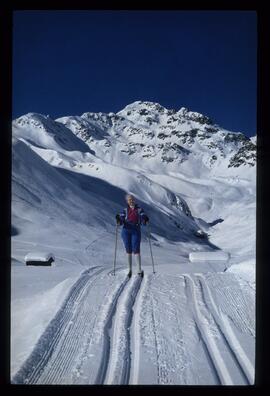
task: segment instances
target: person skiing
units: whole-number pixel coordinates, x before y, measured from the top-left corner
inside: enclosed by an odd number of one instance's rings
[[[141,268],[140,241],[141,243],[141,230],[140,228],[141,224],[146,225],[149,221],[148,217],[140,206],[136,204],[134,196],[128,193],[125,198],[126,198],[127,206],[121,213],[116,215],[116,221],[118,225],[123,225],[121,235],[123,240],[124,246],[126,250],[129,268],[128,276],[131,277],[132,273],[132,252],[133,252],[137,262],[138,268],[138,275],[143,276],[143,272]]]

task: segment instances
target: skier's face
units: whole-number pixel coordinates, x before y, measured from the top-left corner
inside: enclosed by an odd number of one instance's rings
[[[135,200],[132,196],[128,196],[127,198],[127,202],[129,205],[130,206],[134,206],[135,204]]]

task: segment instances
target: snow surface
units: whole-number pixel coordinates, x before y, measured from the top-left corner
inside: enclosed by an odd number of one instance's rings
[[[47,116],[31,112],[13,121],[12,202],[11,374],[13,383],[64,384],[170,384],[202,385],[208,384],[243,385],[254,383],[255,349],[255,244],[256,188],[255,137],[250,139],[241,134],[227,131],[203,115],[186,109],[168,110],[156,103],[137,101],[116,114],[90,113],[53,120]],[[133,277],[127,280],[127,261],[120,235],[116,235],[115,216],[125,205],[125,192],[133,193],[150,218],[150,228],[142,227],[142,264],[145,274],[144,279],[136,276],[137,269],[133,263]],[[36,252],[52,253],[56,259],[53,267],[25,267],[25,256]],[[112,275],[116,236],[118,241],[116,275]],[[149,243],[149,231],[156,271],[153,275]],[[199,239],[195,234],[199,229],[209,237]],[[197,262],[188,259],[198,255],[207,259]],[[227,256],[227,262],[216,259]]]
[[[189,254],[189,258],[191,262],[202,261],[226,261],[230,258],[229,257],[228,253],[221,251],[215,251],[213,252],[193,252]]]

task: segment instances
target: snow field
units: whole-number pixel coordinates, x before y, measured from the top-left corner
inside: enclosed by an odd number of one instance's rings
[[[213,124],[210,133],[208,121],[201,115],[184,109],[174,112],[149,102],[135,102],[117,114],[86,113],[80,117],[63,117],[56,121],[38,114],[30,113],[14,121],[13,133],[12,218],[12,353],[11,368],[13,382],[27,384],[161,384],[207,385],[252,384],[254,380],[255,340],[255,237],[256,193],[255,168],[246,164],[228,168],[229,161],[245,139]],[[115,236],[115,214],[123,209],[125,192],[133,193],[151,219],[152,246],[157,274],[153,275],[146,229],[142,228],[142,266],[145,272],[143,280],[134,276],[128,281],[126,257],[121,241],[118,245],[116,275],[112,277],[112,270]],[[26,268],[23,257],[36,251],[53,252],[56,260],[52,268]],[[230,255],[228,261],[211,260],[212,254]],[[193,234],[199,229],[208,234],[208,238],[200,239]],[[255,150],[252,146],[243,151],[243,158]],[[189,261],[189,257],[204,257],[204,262]],[[180,144],[182,148],[176,155],[175,147]],[[212,153],[218,158],[211,164]],[[225,137],[232,139],[226,144]]]

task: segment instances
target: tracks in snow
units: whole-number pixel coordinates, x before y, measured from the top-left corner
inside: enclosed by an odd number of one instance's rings
[[[142,280],[140,276],[134,277],[130,280],[126,276],[112,277],[112,272],[100,267],[94,267],[85,271],[73,286],[61,308],[49,324],[29,357],[12,379],[12,383],[23,384],[102,384],[106,382],[119,383],[128,383],[130,371],[130,337],[129,330],[133,313],[132,308]],[[93,301],[100,289],[105,288],[98,299]],[[104,284],[104,275],[107,283]]]
[[[25,384],[139,384],[143,372],[141,364],[145,364],[145,348],[140,357],[141,347],[140,343],[141,337],[140,316],[143,311],[142,297],[146,289],[151,302],[145,314],[151,312],[154,332],[156,355],[157,378],[152,379],[161,383],[167,383],[166,370],[179,370],[187,363],[179,351],[174,357],[175,361],[171,367],[167,359],[171,359],[168,353],[174,353],[177,345],[172,343],[180,340],[182,344],[181,348],[188,350],[188,339],[182,338],[183,324],[175,312],[174,292],[170,295],[165,287],[166,298],[160,301],[161,312],[154,310],[153,297],[158,304],[157,294],[158,285],[152,290],[147,276],[143,279],[138,276],[127,278],[121,271],[112,277],[112,272],[102,267],[92,267],[84,272],[71,289],[60,310],[49,324],[29,357],[13,378],[12,383]],[[186,294],[187,300],[183,305],[181,312],[185,312],[197,328],[209,361],[209,367],[217,382],[224,385],[253,384],[254,378],[254,368],[238,339],[228,318],[217,306],[207,282],[202,274],[183,274],[182,293]],[[155,318],[155,314],[162,314],[164,307],[168,308],[168,319],[176,333],[171,339],[165,338],[159,321]],[[165,279],[166,287],[172,284]],[[151,375],[155,375],[151,367]]]
[[[133,314],[133,308],[142,280],[140,276],[136,277],[131,279],[123,292],[119,298],[115,315],[112,325],[112,329],[110,339],[110,355],[108,361],[104,384],[129,384],[131,364],[131,341],[130,330]],[[107,332],[107,338],[109,338],[108,330]]]
[[[39,379],[42,378],[47,366],[52,367],[55,361],[52,362],[52,358],[56,351],[60,348],[65,345],[65,339],[63,343],[63,339],[68,336],[71,325],[75,319],[76,311],[76,306],[80,305],[84,297],[86,292],[89,287],[103,270],[98,267],[92,267],[84,272],[75,284],[74,284],[62,306],[54,318],[49,324],[32,352],[19,371],[15,375],[12,380],[13,383],[22,384],[31,384],[38,383]],[[50,375],[46,378],[49,379]]]
[[[188,296],[195,321],[202,339],[205,345],[211,362],[221,384],[224,385],[249,384],[253,384],[254,380],[254,369],[248,357],[244,351],[237,338],[228,319],[217,307],[211,292],[202,274],[195,275],[195,278],[185,273],[184,278],[186,282]]]

